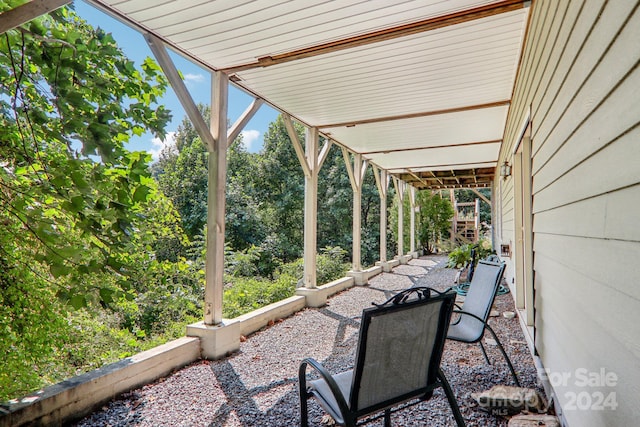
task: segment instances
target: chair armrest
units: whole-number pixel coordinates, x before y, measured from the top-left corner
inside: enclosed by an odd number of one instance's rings
[[[337,403],[341,413],[344,416],[349,413],[349,407],[339,387],[331,375],[323,366],[323,365],[312,358],[305,358],[301,363],[299,370],[299,381],[301,390],[306,390],[306,369],[308,365],[319,373],[322,378],[327,384]]]
[[[488,326],[488,321],[486,321],[478,316],[468,312],[460,310],[453,310],[452,314],[453,313],[462,315],[466,315],[478,320],[484,324],[486,326]]]
[[[453,318],[453,314],[460,313],[462,312],[462,308],[459,304],[455,303],[454,302],[454,307],[458,310],[453,310],[452,312],[452,316]],[[461,316],[458,316],[449,324],[454,325],[455,325],[459,323],[461,319]]]

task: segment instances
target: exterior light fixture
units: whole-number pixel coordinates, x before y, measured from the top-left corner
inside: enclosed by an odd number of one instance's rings
[[[505,160],[503,164],[501,165],[500,170],[500,176],[501,176],[505,179],[510,176],[511,176],[511,165],[509,165],[508,161]]]

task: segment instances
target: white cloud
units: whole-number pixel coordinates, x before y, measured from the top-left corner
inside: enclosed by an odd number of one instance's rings
[[[241,134],[243,138],[243,142],[248,152],[256,152],[261,148],[256,145],[260,143],[260,131],[256,130],[242,130]]]
[[[147,150],[152,156],[152,162],[158,161],[161,151],[166,147],[171,146],[175,146],[175,139],[176,131],[166,133],[164,141],[159,138],[153,138],[151,141],[153,148]]]
[[[183,75],[185,83],[188,87],[192,87],[197,85],[200,83],[204,82],[205,78],[203,74],[198,74],[188,73]]]

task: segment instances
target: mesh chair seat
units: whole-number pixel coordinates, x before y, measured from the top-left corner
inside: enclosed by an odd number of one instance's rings
[[[465,322],[461,324],[454,324],[450,325],[448,331],[447,338],[468,343],[472,343],[477,342],[482,338],[484,334],[484,330],[483,328],[479,330],[478,328]]]
[[[339,405],[328,384],[323,378],[309,382],[309,387],[314,390],[314,395],[323,399],[324,401],[322,406],[327,407],[329,413],[338,423],[343,422],[341,419]],[[332,376],[333,377],[346,401],[350,401],[351,386],[353,375],[353,370],[349,370]]]

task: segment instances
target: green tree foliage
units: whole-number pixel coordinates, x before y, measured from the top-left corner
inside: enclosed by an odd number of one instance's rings
[[[66,338],[72,334],[65,318],[66,307],[55,297],[55,292],[49,284],[48,271],[33,259],[31,251],[24,249],[34,242],[28,242],[29,236],[25,235],[25,240],[9,240],[6,234],[0,234],[0,240],[3,250],[0,254],[0,352],[2,359],[0,366],[0,401],[8,398],[17,396],[37,388],[42,384],[58,379],[44,368],[56,365],[56,348],[62,346]],[[22,265],[16,265],[14,258],[20,258],[24,264],[30,264],[30,268],[26,268]],[[19,227],[14,223],[5,225],[5,229],[11,226]],[[10,258],[6,256],[7,251],[13,254]]]
[[[418,238],[424,248],[425,252],[430,253],[434,252],[438,244],[442,239],[450,234],[451,226],[451,221],[454,215],[454,210],[449,200],[441,197],[439,193],[427,190],[417,191],[416,198],[416,204],[419,208],[416,219],[418,223],[417,230]]]
[[[198,137],[190,141],[180,143],[181,149],[170,145],[161,152],[160,160],[154,167],[154,173],[157,177],[159,187],[164,194],[172,200],[173,204],[180,215],[182,225],[185,232],[190,239],[203,233],[207,219],[208,156],[206,147]],[[182,140],[179,130],[177,136]],[[182,126],[187,126],[184,120]]]
[[[352,221],[353,217],[353,192],[348,176],[344,159],[340,148],[333,146],[319,174],[318,205],[318,247],[325,247],[339,246],[348,250],[348,254],[352,253],[353,235]],[[362,189],[361,204],[361,229],[362,261],[363,265],[372,265],[379,259],[380,223],[380,200],[372,170],[369,166],[365,173]]]
[[[161,153],[159,161],[153,165],[153,172],[163,193],[170,198],[180,215],[185,232],[191,240],[204,233],[207,220],[208,156],[207,147],[201,140],[188,118],[184,118],[175,135],[175,145],[168,145]],[[255,155],[247,152],[240,135],[229,147],[227,153],[227,188],[225,238],[234,250],[242,250],[261,243],[265,236],[264,228],[258,214],[258,208],[254,192]],[[208,106],[198,105],[200,112],[207,123],[210,119],[210,110]]]
[[[150,188],[146,154],[128,152],[123,145],[134,134],[140,134],[147,129],[161,134],[169,117],[168,111],[154,103],[164,93],[166,82],[155,63],[148,58],[138,69],[127,59],[109,34],[89,26],[68,9],[63,8],[49,15],[45,15],[0,36],[0,108],[3,132],[0,147],[0,198],[3,206],[0,223],[3,235],[11,239],[22,239],[28,233],[32,257],[48,264],[52,276],[93,273],[107,269],[119,271],[111,252],[126,243],[132,233],[135,214],[131,208],[146,201]],[[3,245],[0,249],[13,266],[23,262],[5,250]],[[69,289],[71,301],[80,304],[84,297]],[[16,5],[18,1],[1,1],[0,8],[5,10]]]
[[[304,175],[282,117],[278,117],[270,126],[264,137],[265,145],[260,153],[248,153],[239,139],[228,148],[226,228],[227,255],[234,259],[226,265],[235,276],[240,264],[246,271],[247,259],[254,257],[256,274],[263,277],[271,277],[280,263],[290,262],[302,256],[304,204]],[[160,160],[154,167],[154,173],[163,192],[171,199],[179,212],[187,235],[192,239],[201,234],[206,223],[206,183],[207,177],[206,150],[189,121],[185,119],[176,133],[176,145],[163,150]],[[353,194],[340,148],[334,146],[320,171],[318,195],[318,247],[341,246],[351,252],[352,238],[352,202]],[[379,197],[371,168],[365,174],[362,201],[362,221],[363,263],[372,264],[379,256]],[[304,127],[295,124],[300,141],[304,141]],[[199,106],[203,116],[208,119],[209,107]]]
[[[276,257],[284,262],[290,262],[301,256],[303,244],[304,175],[296,154],[285,127],[283,118],[280,114],[275,121],[270,124],[268,129],[264,136],[264,145],[255,170],[255,180],[256,197],[261,201],[260,218],[268,231],[268,236],[264,242],[265,248],[272,251]],[[296,124],[296,130],[300,141],[304,141],[304,128]]]
[[[120,338],[129,349],[140,349],[138,338],[145,334],[144,321],[130,328],[141,334],[120,328],[127,322],[118,310],[118,304],[133,303],[144,309],[170,299],[174,306],[181,304],[171,284],[184,286],[184,277],[172,280],[185,266],[176,265],[148,280],[141,273],[151,275],[163,267],[153,251],[169,243],[178,246],[185,244],[172,206],[158,194],[148,168],[150,155],[126,151],[125,144],[132,136],[148,131],[161,135],[170,115],[157,101],[166,89],[166,82],[154,61],[147,59],[138,67],[128,60],[109,34],[88,25],[66,7],[0,35],[0,116],[2,131],[0,139],[0,351],[4,355],[0,370],[0,399],[16,396],[78,372],[90,365],[76,344],[83,343],[107,323],[115,325],[107,335]],[[107,348],[115,348],[108,339],[103,348],[96,341],[93,348],[103,364],[109,360]],[[152,287],[151,280],[167,284],[166,289],[173,297],[149,295],[141,283],[160,294],[164,289]],[[0,0],[0,11],[10,9],[23,2]],[[145,254],[148,270],[141,270],[141,254]],[[187,290],[196,287],[192,282],[187,282]]]
[[[228,168],[227,178],[226,219],[226,240],[235,250],[245,250],[255,246],[260,246],[264,241],[267,235],[267,226],[261,216],[261,202],[257,195],[256,185],[260,177],[256,173],[259,155],[247,152],[246,148],[242,141],[242,135],[229,147],[227,154]],[[263,254],[260,259],[264,258]]]
[[[448,235],[451,226],[450,222],[454,214],[453,208],[449,200],[441,197],[438,193],[433,193],[429,190],[421,190],[416,193],[416,206],[418,209],[415,220],[416,222],[417,243],[421,243],[426,252],[433,252],[444,236]],[[403,213],[403,237],[404,253],[408,252],[410,248],[410,225],[410,203],[408,195],[404,196]],[[394,197],[393,205],[391,209],[391,216],[390,225],[396,240],[398,235],[398,198]]]

